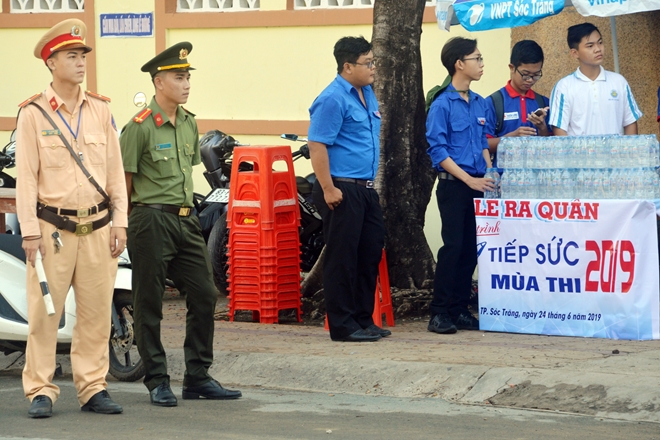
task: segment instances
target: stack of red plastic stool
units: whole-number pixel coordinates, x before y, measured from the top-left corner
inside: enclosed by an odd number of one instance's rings
[[[233,321],[235,310],[252,310],[254,319],[262,323],[277,323],[279,310],[296,309],[297,320],[301,323],[300,272],[300,245],[298,231],[300,219],[295,178],[290,147],[286,146],[245,146],[235,148],[233,153],[232,174],[227,220],[229,231],[228,251],[229,311],[230,321]],[[287,171],[274,171],[273,164],[281,160],[287,167]],[[246,162],[253,164],[253,171],[239,171],[239,165]]]
[[[385,249],[383,249],[381,260],[379,264],[379,275],[378,275],[374,301],[374,310],[372,317],[375,325],[382,327],[382,315],[385,314],[387,325],[391,327],[395,326],[394,316],[391,295],[391,288],[389,279],[386,255]],[[328,320],[326,315],[324,326],[325,330],[329,330]]]

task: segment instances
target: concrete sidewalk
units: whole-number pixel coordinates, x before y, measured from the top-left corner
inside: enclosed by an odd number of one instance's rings
[[[560,411],[631,420],[660,422],[660,341],[627,341],[463,331],[453,335],[443,335],[427,332],[427,320],[400,321],[392,329],[392,335],[374,343],[352,343],[332,342],[323,327],[286,323],[274,325],[248,322],[216,322],[215,345],[215,362],[210,373],[222,383],[300,390],[409,397],[435,397],[466,404],[490,404]],[[163,327],[163,338],[168,350],[168,365],[173,378],[182,379],[184,365],[182,349],[185,309],[183,301],[173,298],[167,304],[166,317]]]
[[[216,321],[215,360],[210,373],[223,384],[324,392],[330,394],[344,393],[412,397],[436,397],[464,404],[497,405],[567,412],[628,420],[660,422],[660,341],[629,341],[462,331],[450,336],[427,332],[427,320],[398,321],[392,335],[374,343],[333,343],[322,326],[309,326],[290,322],[276,325],[247,322]],[[164,302],[164,319],[162,325],[162,338],[168,354],[168,369],[173,380],[181,382],[184,369],[183,346],[185,322],[185,301],[177,296],[168,296]],[[67,358],[62,358],[65,373],[70,371]],[[0,370],[9,363],[0,355]],[[11,368],[22,368],[22,362],[16,362]]]

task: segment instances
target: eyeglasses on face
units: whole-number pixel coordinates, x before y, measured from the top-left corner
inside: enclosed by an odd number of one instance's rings
[[[521,77],[523,81],[533,81],[535,82],[539,80],[542,76],[542,72],[540,71],[534,74],[524,74],[519,71],[516,67],[515,70]]]
[[[482,64],[484,63],[484,59],[483,56],[476,56],[478,57],[463,58],[462,61],[473,60],[475,60],[479,63],[477,64]]]
[[[355,65],[360,65],[365,66],[369,69],[376,67],[376,61],[375,59],[365,63],[360,63],[354,62],[356,63],[349,63]]]

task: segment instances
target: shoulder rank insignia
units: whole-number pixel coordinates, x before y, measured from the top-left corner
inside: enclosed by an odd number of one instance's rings
[[[152,109],[148,108],[146,108],[141,112],[136,115],[133,119],[135,122],[140,124],[152,113]]]
[[[111,99],[108,97],[98,94],[92,92],[88,90],[85,93],[89,96],[93,97],[106,102],[111,102]]]
[[[192,116],[195,117],[196,115],[182,106],[181,108],[187,113]]]
[[[38,93],[19,104],[19,107],[22,108],[26,106],[42,95],[42,93]]]

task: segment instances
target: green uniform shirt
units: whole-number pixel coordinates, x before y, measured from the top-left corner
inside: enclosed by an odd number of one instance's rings
[[[176,125],[172,125],[167,116],[153,98],[148,107],[152,112],[142,118],[146,110],[142,111],[126,125],[122,131],[120,139],[124,170],[129,173],[133,173],[132,184],[131,202],[143,204],[164,204],[193,207],[193,191],[192,166],[201,163],[198,128],[194,116],[179,106],[177,110]]]

